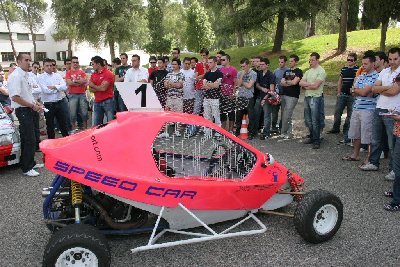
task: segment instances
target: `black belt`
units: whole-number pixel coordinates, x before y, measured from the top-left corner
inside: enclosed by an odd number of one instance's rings
[[[48,105],[58,104],[64,101],[63,100],[62,98],[61,100],[53,102],[44,102],[44,106],[45,105],[47,104]]]

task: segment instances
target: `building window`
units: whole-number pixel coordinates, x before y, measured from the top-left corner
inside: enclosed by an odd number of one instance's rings
[[[9,61],[9,62],[11,61],[15,61],[15,58],[13,52],[1,52],[2,60],[4,62]]]
[[[57,57],[57,61],[64,61],[66,59],[67,55],[66,51],[60,51],[56,53]]]
[[[46,57],[46,52],[36,52],[35,61],[43,61],[47,56]]]
[[[35,36],[35,40],[38,41],[45,41],[46,39],[44,34],[34,34]]]
[[[0,32],[0,39],[3,40],[9,40],[9,33],[5,32]]]
[[[29,40],[29,34],[17,33],[17,40]]]

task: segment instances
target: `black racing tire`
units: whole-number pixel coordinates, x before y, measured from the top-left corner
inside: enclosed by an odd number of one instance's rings
[[[316,244],[329,240],[334,236],[340,227],[343,217],[343,205],[340,199],[335,195],[327,191],[321,190],[314,190],[305,194],[303,198],[298,204],[294,214],[294,224],[297,231],[305,241]]]
[[[72,224],[74,225],[69,225],[59,230],[52,236],[47,245],[43,257],[43,267],[54,267],[59,260],[60,265],[56,266],[68,266],[74,263],[71,261],[85,263],[86,261],[87,266],[109,267],[111,263],[111,256],[108,243],[104,235],[93,226],[82,224]],[[97,260],[98,265],[94,264]]]

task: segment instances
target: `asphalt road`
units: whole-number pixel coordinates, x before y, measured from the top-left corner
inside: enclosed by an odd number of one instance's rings
[[[300,174],[306,180],[306,190],[319,189],[326,189],[338,195],[344,204],[344,217],[342,226],[334,238],[326,243],[315,245],[305,243],[297,233],[290,218],[265,215],[258,216],[269,228],[264,234],[213,241],[131,254],[130,249],[147,243],[149,235],[143,235],[109,239],[112,250],[112,266],[289,266],[400,266],[400,248],[398,239],[400,235],[400,213],[388,213],[381,208],[388,200],[382,195],[383,191],[391,188],[391,183],[382,179],[387,173],[388,160],[382,160],[380,172],[363,172],[357,169],[358,162],[345,162],[340,159],[351,151],[350,147],[337,144],[340,139],[339,135],[325,135],[320,150],[312,150],[310,145],[302,144],[300,137],[305,135],[303,120],[303,106],[300,102],[297,107],[295,126],[296,139],[288,141],[280,141],[274,138],[267,141],[253,140],[249,142],[263,151],[268,151],[281,163]],[[0,253],[0,266],[40,266],[44,249],[51,234],[42,222],[42,204],[41,189],[48,186],[54,175],[45,169],[41,170],[42,175],[35,178],[29,178],[22,175],[18,167],[0,168],[0,228],[1,232]],[[335,97],[326,97],[327,130],[332,124]],[[224,223],[219,227],[227,227],[229,223]],[[38,159],[42,156],[37,152]]]

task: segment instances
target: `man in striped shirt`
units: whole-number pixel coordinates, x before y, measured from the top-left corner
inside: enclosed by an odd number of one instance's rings
[[[335,133],[339,133],[340,131],[341,117],[345,108],[347,108],[347,114],[345,122],[343,126],[344,143],[349,143],[348,133],[353,103],[354,99],[351,94],[350,89],[352,87],[358,68],[356,65],[357,55],[354,53],[350,53],[347,58],[347,65],[341,69],[340,76],[338,82],[338,86],[337,99],[334,117],[334,122],[333,126],[331,130],[326,133],[330,134]]]
[[[352,95],[355,97],[350,123],[350,128],[348,132],[348,137],[353,140],[353,154],[346,156],[342,160],[355,161],[360,160],[359,156],[361,144],[371,144],[372,138],[373,118],[377,100],[376,95],[373,94],[372,87],[379,76],[379,75],[374,69],[375,56],[364,56],[362,60],[362,65],[365,70],[365,73],[359,76],[356,81],[353,88],[351,90]],[[369,158],[369,152],[365,161],[368,162]]]

